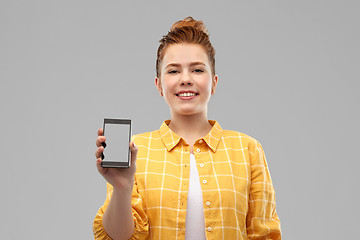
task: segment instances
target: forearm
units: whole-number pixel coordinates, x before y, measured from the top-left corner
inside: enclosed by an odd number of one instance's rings
[[[247,218],[247,227],[248,239],[266,239],[281,240],[281,230],[280,221],[276,212],[275,193],[270,174],[267,164],[264,152],[260,143],[256,142],[248,147],[250,153],[251,183],[249,197],[249,208]]]
[[[120,189],[114,188],[109,204],[103,216],[103,224],[106,232],[111,238],[115,240],[122,239],[128,239],[132,236],[134,229],[134,222],[132,214],[132,208],[131,204],[132,194],[132,187],[125,189]]]

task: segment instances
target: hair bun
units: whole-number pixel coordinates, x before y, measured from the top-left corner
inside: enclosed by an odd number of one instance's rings
[[[182,20],[175,22],[172,26],[170,30],[171,31],[173,31],[180,28],[185,27],[191,27],[199,31],[201,31],[207,34],[209,33],[205,27],[204,23],[202,21],[198,21],[194,19],[190,16]]]
[[[158,48],[157,54],[156,67],[156,76],[160,78],[161,74],[161,66],[163,58],[165,53],[165,49],[170,45],[175,44],[180,44],[184,43],[191,44],[198,44],[202,46],[207,53],[209,62],[211,66],[211,70],[213,75],[215,75],[215,50],[210,42],[208,33],[203,22],[195,20],[190,16],[174,23],[171,28],[170,31],[159,40],[160,44]]]

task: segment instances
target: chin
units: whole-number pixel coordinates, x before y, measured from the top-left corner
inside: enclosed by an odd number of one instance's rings
[[[176,111],[177,114],[187,116],[196,115],[201,113],[201,111],[196,111],[196,110],[192,108],[190,109],[183,109]]]

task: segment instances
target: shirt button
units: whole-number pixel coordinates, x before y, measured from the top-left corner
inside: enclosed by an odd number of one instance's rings
[[[201,162],[200,167],[204,167],[204,163],[203,165]]]
[[[198,148],[195,150],[199,153],[201,150]]]
[[[203,142],[202,138],[200,141],[199,139],[199,143],[202,144]]]
[[[204,180],[202,181],[204,185],[205,184],[207,183],[207,180]]]
[[[208,200],[206,203],[206,206],[210,206],[211,204]]]
[[[207,230],[208,231],[210,232],[212,229],[211,227],[208,227]]]

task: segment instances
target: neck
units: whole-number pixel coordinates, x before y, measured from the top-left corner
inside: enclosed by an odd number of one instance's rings
[[[212,127],[210,123],[208,121],[206,112],[201,114],[189,115],[179,115],[171,114],[171,121],[169,125],[170,129],[175,132],[178,136],[182,137],[188,144],[193,145],[196,140],[205,136],[206,136],[211,129]]]

